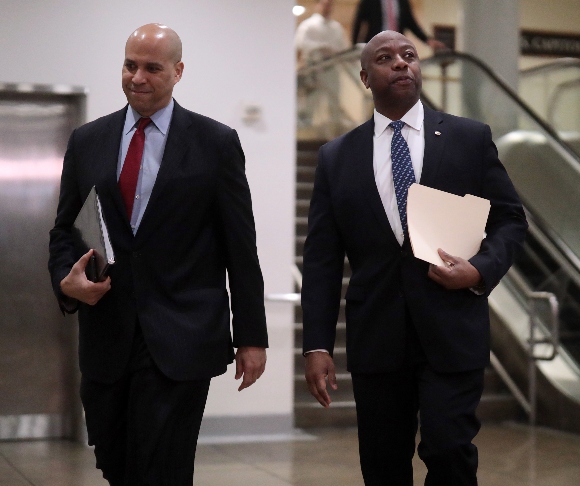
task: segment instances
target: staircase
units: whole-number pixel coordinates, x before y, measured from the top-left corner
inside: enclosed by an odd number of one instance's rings
[[[304,377],[304,359],[302,355],[302,310],[299,304],[295,308],[295,355],[294,378],[295,400],[294,406],[295,426],[299,428],[356,426],[356,414],[350,374],[346,370],[346,354],[345,301],[341,300],[334,354],[337,377],[338,390],[331,393],[332,403],[329,409],[324,409],[309,393]],[[304,242],[306,238],[309,203],[312,193],[318,150],[325,141],[299,141],[297,148],[296,223],[295,263],[302,272]],[[485,384],[484,393],[477,413],[482,421],[523,420],[525,416],[519,405],[493,368],[489,367],[485,372]],[[349,280],[351,270],[346,259],[343,280],[343,297]]]

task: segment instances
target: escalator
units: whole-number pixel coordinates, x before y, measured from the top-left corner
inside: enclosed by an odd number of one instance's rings
[[[559,61],[553,65],[521,72],[521,97],[479,60],[461,53],[445,53],[422,61],[423,85],[423,102],[436,109],[478,120],[490,125],[499,154],[523,201],[530,226],[523,253],[490,297],[492,325],[492,349],[520,389],[527,390],[533,375],[537,374],[537,407],[537,423],[580,433],[580,87],[580,62],[573,60]],[[372,115],[372,98],[359,79],[361,45],[303,69],[298,72],[298,138],[304,140],[328,139],[364,122]],[[559,306],[555,319],[551,318],[550,300],[536,301],[537,295],[556,295]],[[536,327],[532,340],[529,335],[530,314]],[[308,107],[309,117],[300,117],[300,107]],[[530,341],[537,342],[530,352]]]
[[[580,155],[580,142],[578,126],[580,127],[580,69],[580,58],[562,58],[548,63],[521,71],[518,91],[521,98],[547,123],[556,131],[561,139],[576,153]]]

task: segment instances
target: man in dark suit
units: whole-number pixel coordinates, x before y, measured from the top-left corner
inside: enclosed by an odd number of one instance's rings
[[[80,127],[71,135],[64,161],[58,210],[54,228],[50,231],[50,271],[54,290],[64,312],[79,312],[79,354],[82,377],[81,392],[90,444],[94,444],[98,467],[111,485],[191,485],[197,439],[211,377],[223,374],[236,355],[236,379],[243,378],[239,391],[253,384],[265,370],[267,339],[263,294],[263,281],[258,260],[250,194],[245,174],[244,157],[237,134],[231,128],[180,107],[172,98],[173,87],[182,77],[181,42],[175,31],[158,24],[148,24],[137,29],[126,42],[122,81],[128,107]],[[105,281],[94,283],[87,280],[84,271],[93,250],[81,256],[75,250],[71,227],[92,186],[97,188],[116,259]],[[129,192],[117,183],[136,156],[135,185]],[[132,146],[140,130],[144,139],[139,157]],[[233,316],[233,340],[230,331],[230,297]],[[231,295],[226,291],[226,271]]]
[[[446,47],[443,43],[433,38],[428,37],[416,20],[411,7],[409,0],[361,0],[358,6],[352,30],[352,43],[367,42],[381,31],[390,29],[403,33],[408,29],[418,38],[427,44],[433,49],[441,49]]]
[[[375,110],[373,119],[321,147],[310,209],[308,237],[305,244],[302,299],[307,382],[312,395],[326,408],[332,403],[326,386],[337,389],[332,355],[340,303],[344,259],[347,255],[352,272],[346,298],[347,368],[351,372],[357,411],[361,468],[366,485],[411,485],[418,411],[420,415],[421,437],[418,453],[428,467],[427,486],[477,485],[477,448],[471,443],[481,425],[474,414],[482,393],[484,369],[489,361],[489,321],[487,296],[509,268],[524,239],[527,223],[518,197],[497,153],[488,125],[431,110],[420,103],[421,75],[416,48],[406,37],[394,31],[378,33],[365,47],[361,56],[361,80],[373,95]],[[390,153],[397,125],[408,149],[410,177],[424,185],[458,195],[473,194],[492,202],[485,235],[478,253],[468,261],[441,251],[442,266],[432,265],[414,258],[406,229],[406,196],[399,200],[399,152]]]

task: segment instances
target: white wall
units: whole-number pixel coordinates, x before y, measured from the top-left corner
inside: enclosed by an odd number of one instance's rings
[[[293,288],[290,269],[294,253],[293,242],[295,159],[295,84],[293,43],[294,19],[291,12],[293,0],[175,0],[157,1],[97,0],[89,2],[74,0],[2,0],[0,12],[0,82],[20,82],[85,86],[89,91],[87,116],[91,120],[121,108],[126,103],[121,88],[121,73],[125,40],[135,28],[149,22],[165,23],[177,31],[183,42],[184,77],[174,91],[175,98],[185,107],[228,124],[238,130],[247,159],[247,173],[253,197],[260,259],[267,293],[292,292]],[[288,304],[268,304],[267,309],[271,345],[266,372],[258,384],[238,394],[233,370],[212,382],[206,417],[249,415],[291,415],[293,398],[292,309]],[[263,115],[262,122],[248,127],[241,119],[242,107],[248,103],[260,105]]]

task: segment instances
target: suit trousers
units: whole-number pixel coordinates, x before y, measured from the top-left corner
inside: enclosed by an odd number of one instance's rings
[[[95,447],[96,467],[102,470],[103,476],[113,486],[192,486],[195,454],[198,436],[210,383],[210,379],[177,382],[169,379],[162,374],[153,362],[146,345],[138,323],[137,330],[127,371],[122,379],[112,384],[103,384],[81,377],[81,398],[85,412],[89,443]]]
[[[372,374],[352,374],[352,379],[357,412],[360,462],[365,486],[413,486],[412,458],[415,452],[415,439],[420,419],[420,442],[417,453],[427,466],[426,486],[475,486],[478,462],[477,447],[471,443],[479,430],[480,423],[475,414],[483,389],[483,369],[456,373],[440,373],[433,369],[427,361],[415,329],[408,317],[405,359],[402,366],[393,372]]]

